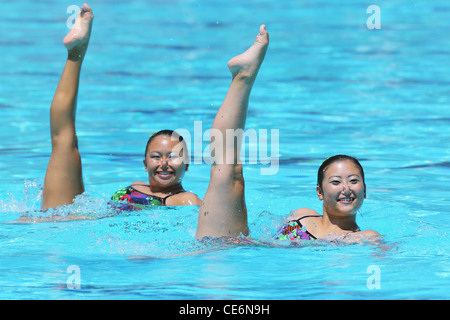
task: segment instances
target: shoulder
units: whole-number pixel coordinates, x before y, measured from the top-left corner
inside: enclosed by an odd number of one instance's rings
[[[199,205],[203,202],[202,201],[197,195],[191,192],[187,191],[174,195],[167,199],[167,200],[166,204],[170,206],[173,205]]]
[[[148,183],[147,183],[140,181],[136,181],[132,183],[128,186],[131,187],[144,187],[142,186],[148,187]]]
[[[291,210],[291,215],[286,219],[290,220],[299,219],[308,216],[314,216],[321,217],[321,215],[319,214],[314,210],[307,208],[299,208],[299,209],[292,211]]]
[[[149,184],[142,181],[135,181],[126,188],[131,189],[147,195],[151,195],[152,193]]]

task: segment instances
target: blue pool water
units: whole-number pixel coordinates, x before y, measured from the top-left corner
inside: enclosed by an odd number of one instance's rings
[[[211,1],[203,0],[125,1],[90,1],[96,17],[89,49],[83,67],[78,103],[77,128],[87,190],[69,210],[93,216],[94,220],[24,224],[5,223],[25,216],[38,217],[43,180],[50,152],[48,110],[67,55],[61,41],[67,32],[68,6],[78,3],[46,0],[5,3],[0,25],[2,58],[0,62],[0,222],[0,299],[423,299],[449,299],[450,269],[449,257],[450,79],[447,68],[450,61],[449,6],[445,0],[377,2],[381,10],[381,29],[367,29],[369,1]],[[252,93],[247,129],[279,129],[279,169],[276,175],[261,175],[262,164],[248,164],[244,168],[251,237],[267,241],[289,211],[306,206],[321,212],[321,203],[315,195],[315,177],[322,160],[333,154],[350,154],[360,159],[366,171],[367,197],[358,219],[361,229],[372,228],[385,236],[383,245],[314,244],[295,248],[242,246],[226,248],[194,241],[198,207],[161,208],[108,217],[107,200],[113,192],[133,181],[147,179],[141,162],[148,134],[166,128],[194,130],[194,121],[202,121],[202,131],[208,130],[231,81],[225,62],[251,45],[261,23],[266,23],[272,42]],[[184,181],[185,188],[203,196],[209,180],[209,165],[192,163]],[[79,287],[71,287],[74,274],[79,276]]]

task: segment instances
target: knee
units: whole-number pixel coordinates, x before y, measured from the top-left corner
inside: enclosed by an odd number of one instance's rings
[[[234,182],[243,186],[244,184],[243,168],[242,164],[235,164],[234,167],[233,174],[233,178]]]
[[[222,185],[229,185],[227,184],[236,185],[240,185],[244,186],[243,168],[242,164],[235,164],[231,165],[213,165],[211,168],[211,180],[217,185],[221,184]]]
[[[52,147],[53,149],[57,148],[72,149],[78,149],[78,139],[76,135],[77,134],[58,133],[60,134],[52,134],[51,140],[52,142]]]

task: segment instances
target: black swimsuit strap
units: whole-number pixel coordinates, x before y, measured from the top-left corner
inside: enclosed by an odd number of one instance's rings
[[[186,192],[185,190],[181,190],[172,194],[167,195],[166,197],[161,197],[154,195],[147,194],[140,191],[135,188],[132,185],[128,187],[140,193],[151,197],[157,200],[161,201],[162,204],[165,205],[166,199],[177,194],[184,192]]]
[[[322,217],[319,215],[309,215],[301,217],[298,219],[292,221],[296,221],[298,222],[303,219],[305,218],[314,217]]]
[[[299,219],[293,220],[291,220],[298,223],[296,224],[298,224],[300,228],[304,227],[300,221],[301,220],[305,218],[314,217],[320,217],[320,215],[309,215],[301,217]],[[316,237],[307,230],[305,232],[311,237],[314,239],[318,239]]]
[[[180,190],[180,191],[170,194],[162,199],[167,199],[167,198],[175,195],[180,193],[187,192],[184,190]]]
[[[170,197],[183,192],[187,192],[184,190],[182,190],[175,193],[171,194],[170,194],[167,196],[163,198],[160,198],[163,205],[166,205],[166,199],[168,199]]]

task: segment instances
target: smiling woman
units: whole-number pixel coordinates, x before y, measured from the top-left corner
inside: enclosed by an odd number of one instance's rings
[[[52,144],[52,151],[47,170],[44,185],[42,208],[44,210],[74,203],[73,199],[84,192],[81,157],[78,148],[78,142],[75,127],[75,119],[78,93],[79,81],[83,59],[86,53],[92,29],[93,15],[92,8],[85,3],[79,13],[71,30],[66,36],[63,41],[68,53],[68,57],[50,108],[50,121]],[[128,187],[118,191],[112,196],[112,200],[125,200],[130,203],[142,205],[198,205],[202,201],[194,194],[184,190],[181,183],[188,166],[187,161],[187,151],[182,137],[172,131],[164,130],[151,136],[147,144],[144,163],[149,179],[148,184],[143,182],[135,182]],[[134,206],[128,206],[123,209],[134,209]]]
[[[189,166],[188,162],[189,158],[187,147],[183,137],[176,132],[169,130],[162,130],[151,135],[147,143],[143,162],[145,167],[145,171],[148,172],[148,184],[141,181],[137,181],[125,188],[119,190],[110,198],[113,200],[126,200],[127,202],[142,205],[197,205],[201,204],[201,200],[194,194],[183,189],[182,184],[182,179]]]
[[[323,216],[319,215],[316,211],[308,208],[303,208],[297,209],[287,220],[289,221],[280,230],[277,236],[278,239],[289,239],[291,240],[300,239],[304,240],[326,238],[336,238],[341,240],[352,241],[359,240],[365,237],[377,237],[380,235],[375,231],[369,230],[361,231],[356,222],[356,214],[363,204],[366,194],[366,187],[364,177],[364,171],[361,165],[357,159],[346,155],[336,155],[325,160],[320,167],[318,171],[317,188],[317,193],[319,200],[323,201]]]

